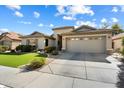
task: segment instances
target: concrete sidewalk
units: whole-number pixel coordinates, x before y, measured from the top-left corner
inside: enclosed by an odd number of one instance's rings
[[[23,87],[32,88],[30,87],[35,88],[72,88],[85,87],[83,88],[88,87],[88,88],[91,87],[97,87],[95,88],[99,87],[103,88],[108,87],[115,87],[115,85],[113,84],[100,82],[96,81],[81,79],[69,77],[66,77],[61,75],[57,75],[45,73],[35,71],[27,72],[20,73],[19,69],[18,69],[7,67],[0,66],[0,82],[1,84],[9,87],[20,88],[25,88]]]

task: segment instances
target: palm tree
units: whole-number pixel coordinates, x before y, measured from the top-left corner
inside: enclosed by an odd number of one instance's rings
[[[122,30],[120,25],[116,23],[117,24],[113,24],[111,28],[112,28],[113,32],[112,31],[112,35],[115,35],[123,32],[123,30]]]

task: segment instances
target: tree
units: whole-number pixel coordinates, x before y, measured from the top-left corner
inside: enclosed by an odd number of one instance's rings
[[[122,45],[123,49],[122,47],[122,52],[121,52],[124,57],[124,36],[122,39]]]
[[[113,32],[112,31],[112,35],[115,35],[123,32],[123,30],[122,30],[120,25],[118,24],[113,24],[111,28],[112,28]]]

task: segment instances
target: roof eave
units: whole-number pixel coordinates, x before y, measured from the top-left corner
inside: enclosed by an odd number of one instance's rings
[[[73,32],[60,34],[64,36],[65,34],[65,36],[68,35],[77,35],[90,34],[103,34],[110,33],[111,35],[112,31],[111,30],[107,31],[94,31],[82,32]]]
[[[70,28],[74,29],[74,26],[69,26],[67,27],[60,27],[52,28],[52,30],[66,29]]]

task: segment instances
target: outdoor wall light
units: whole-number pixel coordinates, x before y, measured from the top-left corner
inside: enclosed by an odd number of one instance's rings
[[[108,38],[111,38],[111,36],[108,36]]]

